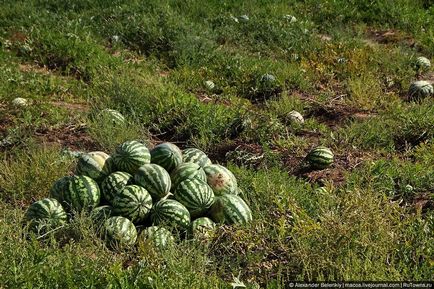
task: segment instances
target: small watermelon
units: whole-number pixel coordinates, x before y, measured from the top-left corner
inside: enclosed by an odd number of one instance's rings
[[[216,222],[224,223],[229,224],[246,224],[252,220],[252,213],[248,205],[239,196],[230,194],[224,194],[216,198],[214,203],[209,212],[212,219]]]
[[[44,234],[63,225],[67,223],[67,216],[61,204],[55,199],[51,198],[47,198],[38,201],[32,204],[27,210],[24,217],[24,221],[28,224],[30,229],[36,233],[40,234]]]
[[[73,211],[91,210],[99,204],[100,200],[100,190],[97,183],[89,177],[80,175],[70,177],[66,185],[65,190],[63,194],[63,203],[69,211],[75,210]]]
[[[116,217],[111,217],[106,220],[104,224],[104,231],[107,245],[113,249],[117,249],[132,246],[134,245],[137,239],[137,232],[136,228],[132,222],[128,219],[124,217],[120,216],[114,216]]]
[[[417,57],[415,64],[417,69],[418,70],[420,70],[425,71],[430,69],[431,63],[429,59],[425,57],[421,56],[422,57]]]
[[[417,100],[430,96],[434,94],[434,90],[432,85],[429,82],[421,80],[422,81],[416,81],[411,84],[408,92],[409,98],[409,99],[413,100]]]
[[[182,163],[182,151],[175,145],[171,143],[166,142],[158,145],[150,151],[151,157],[151,163],[157,164],[165,169],[169,173],[174,169],[180,164]]]
[[[214,194],[210,186],[205,182],[199,179],[194,178],[192,179],[187,179],[183,181],[179,184],[174,192],[175,199],[185,206],[189,211],[191,216],[195,217],[203,215],[211,206],[214,200]]]
[[[113,215],[113,209],[111,206],[105,205],[104,206],[100,206],[96,207],[91,211],[90,216],[90,217],[96,228],[100,228],[105,222],[105,221]]]
[[[155,204],[151,211],[151,218],[152,222],[156,225],[163,224],[175,225],[185,229],[189,228],[190,222],[190,214],[187,208],[176,200],[168,199],[162,199]]]
[[[334,156],[332,152],[329,148],[322,146],[318,146],[310,151],[306,157],[305,160],[308,164],[310,168],[319,170],[324,169],[328,167],[332,164],[334,160]]]
[[[298,112],[293,110],[294,111],[292,111],[288,113],[288,117],[290,121],[296,123],[300,123],[300,124],[304,123],[304,119],[302,115]]]
[[[128,173],[119,171],[117,172],[112,173],[107,177],[105,178],[101,185],[102,194],[102,198],[106,201],[110,203],[112,203],[114,197],[120,193],[124,187],[132,183],[134,179],[132,175]]]
[[[54,182],[52,187],[50,191],[50,196],[60,202],[63,202],[63,194],[67,187],[68,181],[70,180],[71,176],[65,176],[59,179]]]
[[[175,239],[170,231],[163,227],[153,226],[147,228],[140,234],[139,238],[139,242],[151,242],[156,248],[161,249],[167,248],[169,246],[173,245],[175,241]]]
[[[96,152],[84,153],[79,156],[77,165],[76,170],[76,174],[81,175],[85,175],[90,177],[96,181],[101,182],[105,178],[111,173],[113,169],[112,160],[108,154],[98,151],[94,151]]]
[[[143,144],[137,141],[128,141],[123,143],[116,148],[115,152],[112,157],[113,161],[116,166],[118,170],[130,173],[131,174],[135,174],[139,167],[145,164],[149,164],[151,159],[150,153],[147,147]]]
[[[12,105],[16,107],[25,107],[29,105],[28,100],[24,98],[19,97],[12,100]]]
[[[118,195],[116,195],[113,201],[113,213],[130,219],[133,223],[140,222],[146,219],[151,209],[152,205],[152,199],[149,193],[142,187],[135,185],[128,185],[123,188]]]
[[[190,233],[193,238],[200,240],[207,240],[211,239],[214,235],[216,227],[216,224],[210,219],[206,217],[202,217],[192,221],[190,228]]]
[[[192,162],[190,163],[195,163],[202,167],[204,167],[208,165],[211,165],[212,162],[204,152],[196,148],[188,148],[182,151],[183,157],[183,162],[187,163]]]
[[[156,164],[145,164],[139,168],[137,172],[134,177],[136,183],[141,186],[145,188],[151,195],[153,199],[157,200],[162,198],[168,194],[170,190],[171,186],[171,181],[169,173],[162,167]]]
[[[238,190],[237,182],[235,177],[232,172],[229,171],[226,167],[216,164],[211,164],[213,165],[205,166],[204,170],[207,176],[207,182],[213,190],[215,195],[218,196],[224,194],[237,194]]]
[[[206,181],[206,176],[205,172],[201,166],[195,163],[183,163],[176,168],[171,175],[172,183],[172,190],[175,190],[178,185],[183,181],[187,179],[190,179],[197,178],[201,180]]]
[[[100,116],[104,119],[108,120],[108,121],[112,122],[113,125],[121,125],[125,123],[125,118],[119,111],[112,109],[103,109],[100,114]]]

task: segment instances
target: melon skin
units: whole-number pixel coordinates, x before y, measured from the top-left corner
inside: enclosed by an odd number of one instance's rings
[[[102,205],[104,206],[100,206],[96,207],[91,211],[90,216],[94,226],[95,228],[96,226],[98,232],[101,227],[102,227],[107,219],[113,216],[113,207],[112,207],[108,205]]]
[[[213,238],[215,234],[216,226],[215,222],[210,219],[211,218],[205,217],[200,217],[202,218],[198,218],[191,222],[191,224],[189,232],[191,237],[198,240],[209,240]]]
[[[189,229],[191,219],[190,214],[187,208],[176,200],[168,199],[162,199],[155,204],[151,211],[151,219],[154,225],[159,225],[163,224],[172,225],[184,229]]]
[[[81,175],[70,176],[65,186],[65,191],[63,192],[62,199],[63,204],[67,210],[70,212],[74,211],[78,212],[83,211],[90,211],[95,207],[99,205],[101,193],[98,184],[94,180],[89,177]]]
[[[76,174],[80,175],[84,175],[88,176],[93,179],[99,183],[105,178],[112,172],[114,168],[113,161],[109,155],[103,152],[99,151],[92,152],[86,153],[80,155],[78,159],[76,170]]]
[[[141,166],[145,164],[149,164],[151,160],[151,156],[149,151],[147,147],[143,144],[137,141],[128,141],[121,144],[116,148],[115,152],[112,156],[114,164],[119,171],[123,171],[134,175]]]
[[[332,151],[328,148],[324,146],[318,146],[310,151],[306,157],[305,160],[308,164],[311,169],[320,170],[324,169],[330,166],[334,161],[334,156]]]
[[[408,91],[408,95],[410,100],[419,100],[433,95],[434,94],[434,90],[432,85],[428,81],[424,81],[422,80],[420,81],[416,81],[411,84]]]
[[[107,246],[113,249],[119,249],[127,247],[130,247],[134,245],[137,239],[137,230],[133,223],[128,219],[124,217],[120,216],[115,216],[107,219],[104,223],[104,231],[105,239]]]
[[[63,225],[67,223],[67,215],[60,202],[53,198],[46,198],[41,200],[37,201],[30,205],[26,212],[24,216],[24,222],[28,225],[30,230],[40,235],[44,234]]]
[[[112,173],[107,177],[104,180],[101,185],[102,199],[110,204],[112,204],[114,198],[122,191],[124,187],[133,183],[134,179],[132,175],[128,173],[124,172],[117,171]]]
[[[232,224],[246,224],[252,221],[252,214],[251,210],[247,204],[239,196],[231,194],[225,194],[216,198],[215,201],[209,212],[212,220],[219,223]]]
[[[210,208],[214,201],[214,195],[213,191],[209,185],[205,182],[199,179],[194,178],[192,179],[187,179],[179,184],[174,192],[175,199],[185,206],[189,210],[191,217],[196,217],[204,215],[206,211]]]
[[[120,125],[125,124],[125,118],[119,111],[112,109],[103,109],[100,114],[101,117],[108,120],[112,122],[113,125]]]
[[[172,233],[167,229],[163,227],[155,226],[151,226],[142,231],[142,232],[139,236],[139,242],[150,242],[152,245],[161,250],[166,248],[174,244],[175,243],[175,239]]]
[[[67,185],[71,177],[72,176],[65,176],[55,181],[52,186],[50,190],[50,197],[55,199],[61,203],[63,202],[63,194],[67,187]]]
[[[204,168],[207,178],[207,182],[214,192],[215,195],[218,196],[225,194],[238,194],[238,188],[237,181],[233,173],[229,171],[226,167],[216,164],[212,164]]]
[[[198,164],[202,168],[208,165],[211,165],[212,163],[208,156],[202,151],[196,148],[188,148],[182,151],[183,157],[183,162],[186,163],[194,163]]]
[[[165,169],[169,173],[173,171],[177,166],[181,164],[183,160],[182,151],[175,145],[171,143],[166,142],[158,145],[150,151],[151,157],[151,163],[159,165]]]
[[[189,163],[184,163],[180,165],[172,172],[171,177],[172,182],[171,189],[172,191],[176,190],[177,186],[182,182],[185,180],[190,179],[196,178],[201,180],[206,181],[206,175],[204,170],[199,164],[188,162]]]
[[[169,173],[162,167],[156,164],[145,164],[138,169],[134,177],[135,183],[145,188],[151,195],[154,200],[158,200],[166,196],[170,192],[171,184],[171,179]]]
[[[127,218],[134,223],[138,223],[145,220],[150,212],[152,205],[152,199],[150,194],[142,187],[135,185],[130,185],[124,187],[120,193],[114,198],[113,203],[113,214],[122,216]]]

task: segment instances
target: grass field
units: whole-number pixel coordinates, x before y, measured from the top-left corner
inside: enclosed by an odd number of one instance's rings
[[[284,288],[289,280],[432,280],[434,273],[434,100],[432,96],[417,102],[407,101],[408,86],[417,79],[434,81],[433,71],[418,71],[413,64],[417,57],[424,56],[432,60],[434,55],[434,7],[426,0],[389,0],[281,1],[277,0],[227,1],[51,0],[0,1],[0,288],[242,288],[230,285],[237,277],[248,288]],[[111,153],[118,144],[127,140],[141,140],[151,147],[163,141],[173,142],[182,148],[194,146],[206,152],[212,160],[229,167],[239,181],[243,197],[253,210],[253,222],[246,226],[223,226],[207,248],[188,241],[179,241],[175,247],[162,252],[139,246],[127,251],[110,251],[91,229],[89,217],[84,215],[46,240],[25,237],[21,223],[25,211],[31,203],[47,196],[54,180],[73,172],[75,160],[70,151],[103,151]],[[336,161],[329,169],[302,173],[298,168],[305,155],[318,144],[333,149]],[[128,124],[115,127],[96,116],[104,107],[118,110],[128,119]],[[297,109],[305,118],[305,124],[291,122],[287,113]],[[276,76],[272,87],[264,87],[260,77],[267,73]],[[17,108],[10,103],[17,97],[27,98],[31,105]],[[217,87],[211,92],[203,85],[208,79]],[[249,21],[238,21],[240,15],[248,15]],[[284,15],[294,15],[298,21],[291,21]]]

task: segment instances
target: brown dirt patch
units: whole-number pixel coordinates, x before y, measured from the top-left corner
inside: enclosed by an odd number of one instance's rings
[[[55,146],[66,147],[75,150],[86,150],[91,151],[100,149],[100,147],[90,136],[87,131],[87,128],[83,125],[67,125],[57,128],[40,128],[35,131],[35,136],[42,144],[50,146]]]
[[[414,47],[416,43],[414,38],[410,35],[405,33],[404,32],[393,29],[383,30],[369,29],[366,33],[368,38],[367,44],[368,42],[368,44],[373,41],[374,43],[385,44],[402,44],[406,45],[410,47]]]
[[[41,74],[46,75],[50,74],[50,70],[45,66],[41,66],[34,64],[26,63],[22,64],[19,64],[19,70],[23,72],[32,72]]]

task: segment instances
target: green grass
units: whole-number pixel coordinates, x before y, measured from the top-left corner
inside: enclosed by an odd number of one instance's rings
[[[420,102],[408,102],[405,98],[410,83],[417,79],[433,79],[431,70],[419,76],[413,63],[417,56],[433,57],[434,7],[427,1],[343,1],[224,1],[168,0],[145,3],[134,0],[89,1],[21,0],[1,4],[0,15],[0,277],[0,288],[230,288],[236,276],[249,288],[283,288],[291,280],[431,280],[434,267],[434,125],[434,98],[430,97]],[[92,229],[89,217],[84,215],[43,240],[28,236],[21,222],[28,204],[47,196],[53,181],[74,171],[74,152],[102,150],[110,154],[118,144],[127,140],[140,140],[152,146],[164,141],[173,142],[183,148],[194,146],[204,150],[213,160],[229,167],[235,174],[242,190],[242,196],[252,209],[254,221],[246,226],[221,227],[209,246],[200,246],[188,240],[179,240],[173,248],[163,252],[141,245],[123,252],[110,251]],[[323,171],[304,173],[297,170],[307,151],[320,144],[330,147],[335,154],[335,165]],[[126,125],[114,126],[98,114],[104,108],[118,109],[127,119]],[[294,123],[287,116],[294,109],[305,117],[305,124]],[[22,96],[31,102],[28,107],[13,107],[11,100]],[[277,80],[271,85],[264,85],[260,77],[271,73]],[[209,79],[217,85],[213,91],[208,91],[203,83]],[[294,15],[298,22],[291,23],[284,18],[286,14]],[[245,14],[251,19],[247,22],[233,20]],[[322,185],[328,190],[320,192],[316,189]]]

